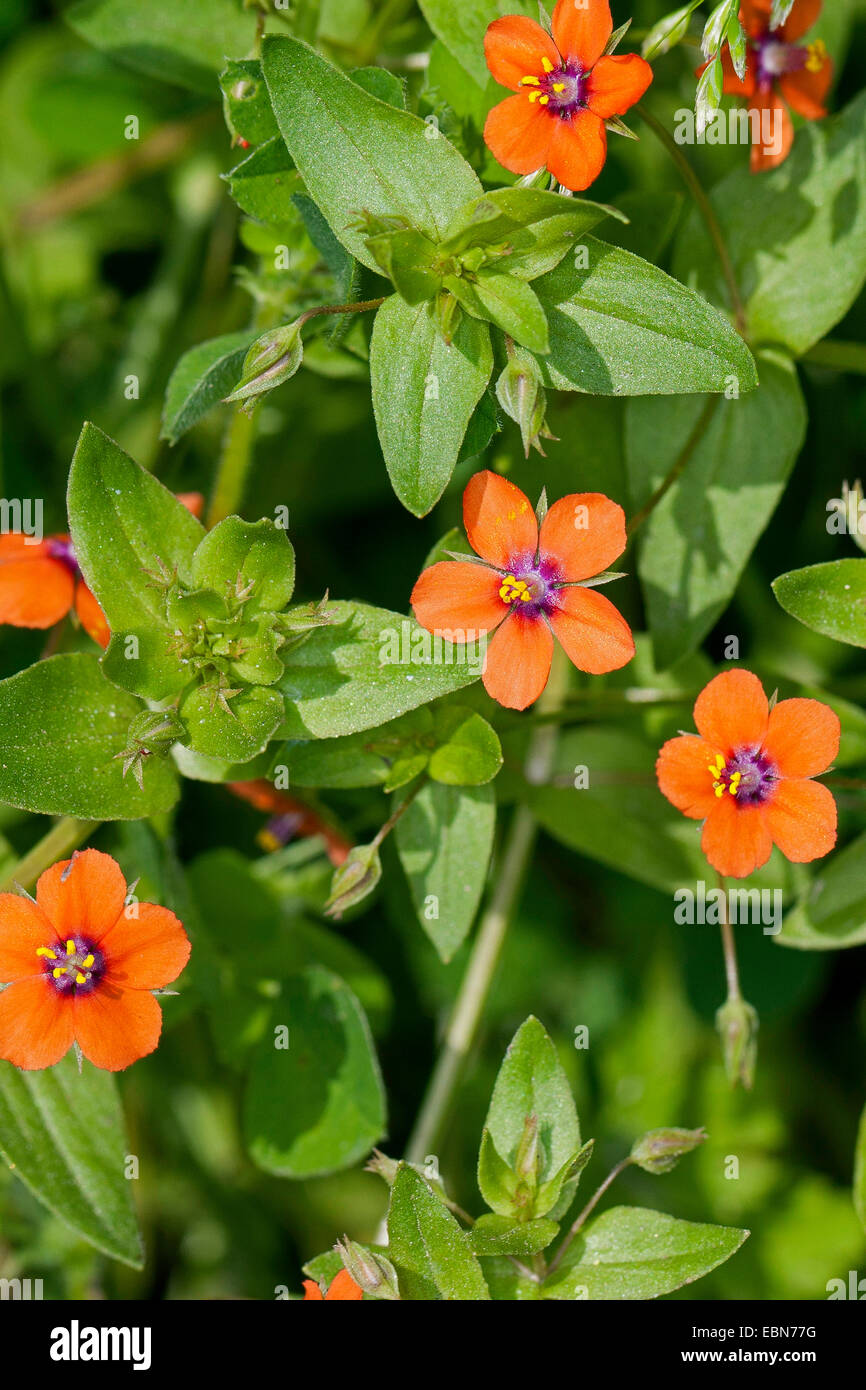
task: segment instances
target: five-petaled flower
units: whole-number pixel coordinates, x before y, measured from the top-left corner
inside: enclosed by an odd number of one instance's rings
[[[610,601],[585,583],[603,572],[622,553],[627,542],[623,509],[600,493],[572,494],[559,499],[546,513],[540,527],[529,500],[516,485],[487,470],[474,475],[465,489],[463,503],[464,524],[470,545],[483,562],[455,560],[436,563],[421,574],[410,597],[418,623],[452,641],[473,641],[492,631],[483,674],[484,687],[495,700],[509,708],[524,709],[538,698],[547,683],[552,661],[555,635],[571,660],[580,670],[598,675],[623,667],[635,653],[630,627]]]
[[[357,1301],[363,1299],[363,1292],[345,1268],[335,1276],[324,1295],[318,1283],[312,1280],[302,1281],[305,1292],[304,1301],[313,1300]]]
[[[109,644],[110,631],[100,605],[82,578],[69,537],[63,534],[37,540],[16,531],[0,535],[0,624],[37,629],[53,627],[74,610],[87,633],[104,648]]]
[[[652,68],[638,55],[609,56],[605,52],[613,27],[608,0],[558,0],[552,19],[552,36],[536,21],[521,15],[509,15],[494,21],[487,29],[484,46],[487,64],[495,80],[516,93],[489,111],[483,137],[497,160],[511,172],[526,176],[546,167],[562,186],[576,192],[587,188],[599,175],[606,160],[607,136],[605,121],[623,114],[642,97],[652,80]]]
[[[698,697],[693,712],[699,736],[684,734],[665,743],[657,761],[657,778],[663,795],[688,817],[704,821],[701,846],[711,865],[722,875],[744,878],[767,862],[774,843],[791,862],[806,863],[828,854],[835,846],[837,818],[835,800],[827,787],[810,779],[828,770],[839,750],[840,720],[828,706],[813,699],[791,698],[770,706],[758,677],[738,668],[713,678]]]
[[[8,985],[0,994],[0,1056],[25,1070],[43,1069],[58,1063],[75,1041],[94,1066],[118,1072],[157,1048],[162,1019],[160,1006],[152,992],[173,982],[187,963],[191,946],[180,922],[169,909],[148,903],[127,903],[127,885],[119,865],[107,854],[88,848],[46,870],[39,878],[35,898],[0,893],[0,980]]]
[[[794,133],[789,107],[805,118],[813,121],[826,116],[825,100],[833,78],[833,65],[821,40],[804,45],[799,43],[819,18],[823,0],[795,0],[787,20],[778,28],[770,29],[772,0],[742,0],[740,17],[747,34],[747,67],[743,81],[737,77],[727,48],[723,51],[724,93],[748,98],[750,111],[756,111],[762,123],[767,119],[780,124],[778,137],[752,144],[751,171],[758,172],[775,167],[786,159],[793,143]]]

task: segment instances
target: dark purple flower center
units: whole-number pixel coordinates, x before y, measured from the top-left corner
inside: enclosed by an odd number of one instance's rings
[[[708,769],[713,776],[713,787],[717,798],[721,799],[727,793],[734,797],[739,805],[761,805],[769,798],[779,777],[777,768],[759,748],[750,747],[736,750],[726,761],[721,753]]]
[[[39,947],[36,954],[42,962],[44,974],[59,993],[64,994],[72,993],[76,996],[89,994],[99,983],[103,976],[105,968],[105,957],[95,943],[88,938],[80,935],[73,935],[65,941]]]
[[[827,61],[826,45],[820,40],[804,45],[786,43],[772,30],[753,39],[751,45],[755,58],[757,84],[766,89],[783,76],[806,69],[814,73],[820,72]]]
[[[545,556],[536,557],[533,552],[524,552],[511,557],[509,565],[500,585],[499,596],[514,612],[527,618],[535,619],[541,616],[546,616],[557,607],[556,588],[562,581],[562,573],[556,562]]]
[[[548,58],[543,59],[544,73],[540,76],[528,75],[521,79],[521,86],[528,90],[529,100],[565,119],[569,118],[575,111],[586,106],[584,92],[587,75],[576,61],[572,59],[565,61],[558,67],[553,67]]]
[[[71,542],[60,537],[52,537],[47,540],[48,552],[52,558],[57,559],[67,567],[76,578],[80,576],[80,571]]]

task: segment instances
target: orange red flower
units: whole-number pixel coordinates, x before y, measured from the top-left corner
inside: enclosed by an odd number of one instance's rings
[[[468,541],[483,563],[459,560],[436,563],[421,574],[410,596],[417,620],[423,627],[452,641],[471,641],[491,632],[482,680],[488,693],[505,707],[522,710],[535,701],[547,684],[556,636],[571,661],[581,670],[597,675],[623,667],[635,653],[630,627],[610,601],[585,583],[605,570],[623,552],[627,541],[623,509],[600,493],[570,494],[553,503],[540,525],[528,498],[515,484],[488,470],[474,475],[464,491],[463,514]]]
[[[0,1056],[25,1070],[43,1069],[58,1063],[75,1041],[94,1066],[111,1071],[119,1071],[156,1049],[161,1031],[162,1011],[152,992],[173,982],[185,966],[192,948],[180,922],[168,908],[141,902],[126,908],[127,886],[119,865],[108,855],[89,848],[49,868],[39,877],[35,898],[0,893],[0,980],[8,986],[0,992]]]
[[[739,668],[713,678],[698,697],[693,712],[698,735],[680,735],[663,745],[656,766],[659,787],[667,799],[688,817],[704,821],[701,846],[711,865],[722,875],[743,878],[767,862],[774,843],[791,862],[806,863],[830,853],[836,842],[837,811],[830,789],[810,779],[828,770],[839,750],[840,725],[838,717],[827,705],[813,699],[791,698],[770,706],[758,677]]]
[[[46,629],[60,622],[73,608],[87,633],[104,648],[110,640],[110,631],[102,609],[81,576],[69,537],[60,535],[37,540],[16,532],[0,534],[0,624],[37,629]]]
[[[825,102],[833,77],[833,64],[822,41],[805,44],[799,43],[819,18],[823,0],[796,0],[786,22],[777,29],[770,29],[772,0],[742,0],[740,17],[747,35],[747,65],[744,79],[740,80],[735,71],[727,48],[723,51],[724,93],[748,98],[750,112],[757,112],[762,124],[765,119],[780,123],[780,139],[771,143],[762,141],[752,145],[751,168],[755,173],[775,167],[787,158],[795,137],[789,107],[808,120],[819,119],[827,115]]]
[[[498,162],[515,174],[530,175],[545,166],[560,184],[573,191],[585,190],[600,174],[607,156],[606,120],[623,114],[643,96],[654,76],[648,63],[637,54],[611,56],[604,53],[613,29],[608,0],[558,0],[552,19],[552,36],[536,21],[521,15],[509,15],[492,22],[485,35],[485,57],[494,80],[516,93],[489,111],[483,137]]]
[[[324,840],[327,854],[332,864],[337,867],[343,863],[352,847],[351,842],[320,814],[301,800],[278,790],[267,779],[262,778],[244,782],[228,783],[227,787],[235,795],[260,810],[271,814],[271,818],[257,837],[263,848],[272,851],[285,845],[295,837],[321,836]]]
[[[304,1293],[304,1301],[330,1300],[343,1301],[357,1301],[363,1299],[363,1291],[352,1278],[347,1269],[342,1269],[334,1278],[325,1294],[314,1280],[303,1280]]]

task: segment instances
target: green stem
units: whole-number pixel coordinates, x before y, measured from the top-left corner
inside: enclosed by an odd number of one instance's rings
[[[632,518],[627,527],[627,533],[630,538],[649,516],[678,479],[685,469],[702,439],[715,413],[720,399],[719,395],[709,395],[703,409],[688,440],[665,478],[646,503]]]
[[[102,822],[95,820],[87,820],[66,816],[58,820],[34,847],[18,861],[10,872],[0,884],[0,889],[6,891],[17,885],[27,890],[35,883],[43,871],[59,860],[70,855]]]
[[[728,1002],[740,1002],[742,998],[735,939],[727,908],[728,900],[726,882],[722,875],[717,875],[719,887],[722,893],[721,914],[721,932],[727,982]]]
[[[866,375],[866,345],[860,343],[835,340],[823,340],[807,351],[801,360],[805,363],[834,370]]]
[[[579,1232],[603,1195],[616,1179],[633,1161],[630,1154],[614,1167],[590,1199],[572,1225],[549,1266],[547,1273],[548,1277],[555,1272],[574,1238]]]
[[[254,445],[257,429],[258,406],[248,412],[243,409],[235,410],[229,421],[218,466],[216,482],[207,517],[207,526],[211,528],[227,517],[237,512],[241,504],[247,477],[252,463]]]
[[[476,1037],[512,915],[515,910],[538,830],[534,817],[525,805],[515,811],[501,858],[501,865],[493,894],[485,912],[448,1023],[444,1040],[407,1148],[406,1161],[419,1164],[439,1146],[464,1069]],[[550,775],[556,743],[556,727],[542,726],[534,730],[525,767],[526,779],[532,784],[542,784]],[[569,670],[557,650],[549,684],[540,703],[546,706],[559,705]]]
[[[719,223],[711,203],[696,174],[669,132],[648,110],[641,104],[635,109],[659,140],[677,166],[703,218],[716,250],[728,290],[737,330],[744,335],[746,330],[746,314],[730,255]]]

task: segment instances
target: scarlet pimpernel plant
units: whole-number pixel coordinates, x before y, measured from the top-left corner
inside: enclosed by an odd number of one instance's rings
[[[860,482],[866,266],[866,50],[856,0],[692,0],[667,13],[658,0],[389,0],[71,0],[52,18],[20,6],[0,21],[0,106],[6,118],[0,331],[0,1283],[38,1267],[52,1297],[215,1299],[227,1312],[250,1301],[636,1301],[665,1296],[817,1300],[861,1257],[866,1205],[862,1064],[866,746],[866,507]]]

